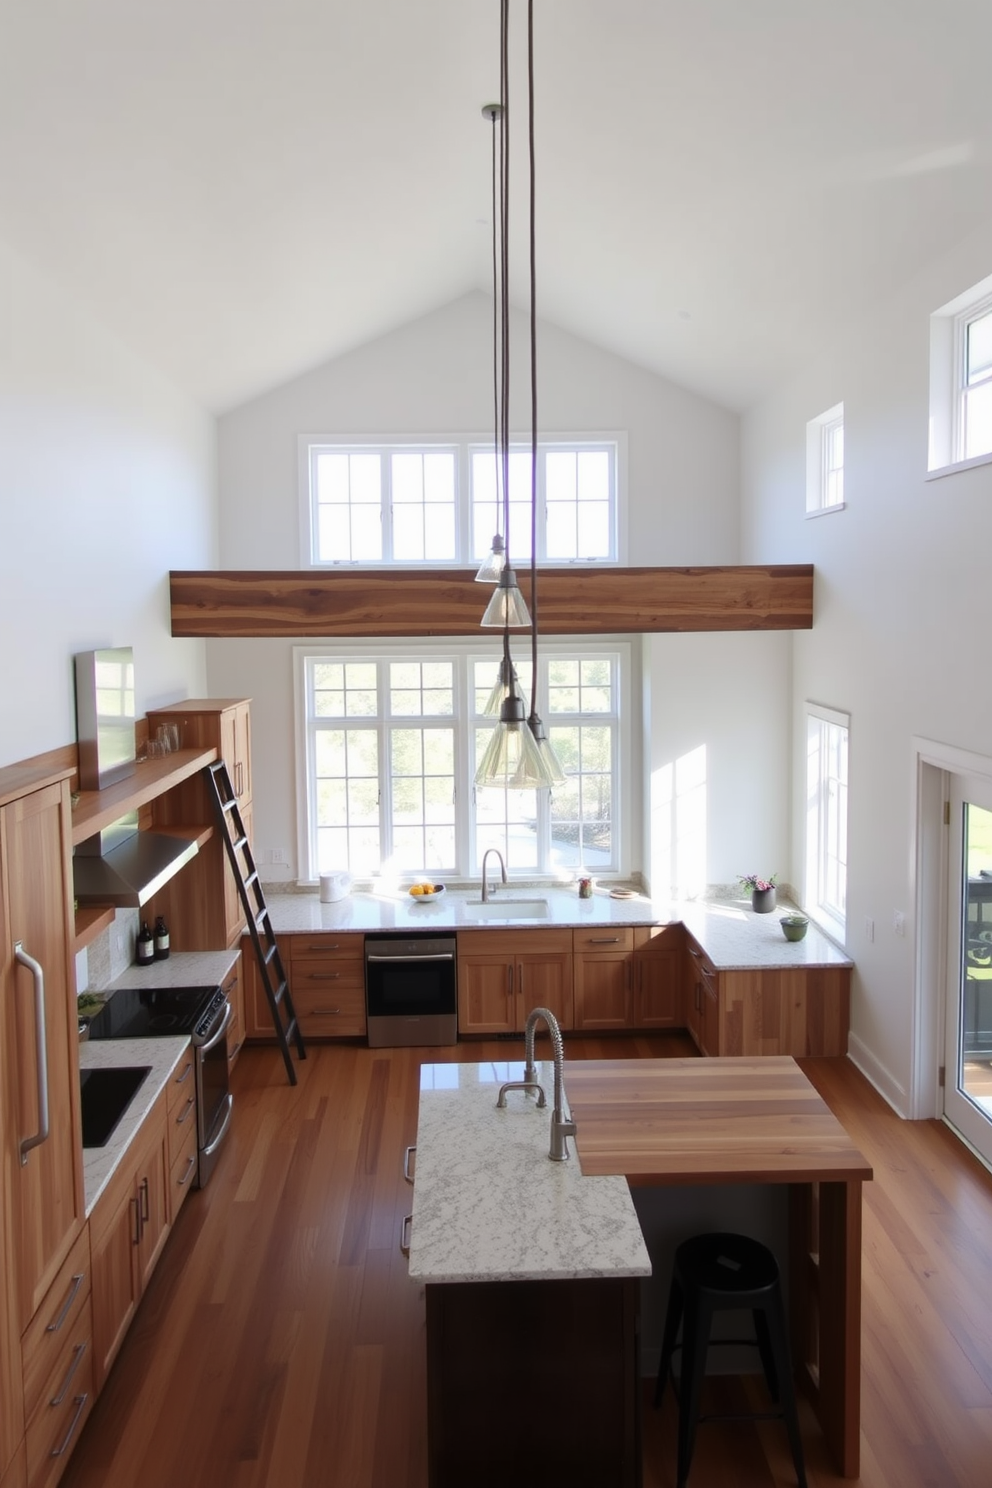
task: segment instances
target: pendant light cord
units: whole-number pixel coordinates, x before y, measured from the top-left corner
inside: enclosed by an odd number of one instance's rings
[[[538,625],[536,545],[537,537],[537,440],[536,312],[535,147],[534,90],[533,0],[528,0],[528,130],[530,178],[529,189],[530,333],[531,419],[531,593],[532,645],[531,716],[536,717]]]

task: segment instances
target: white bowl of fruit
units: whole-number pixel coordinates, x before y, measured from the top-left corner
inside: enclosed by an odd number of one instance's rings
[[[428,880],[414,883],[408,890],[410,896],[418,903],[428,902],[437,898],[445,892],[445,885]]]

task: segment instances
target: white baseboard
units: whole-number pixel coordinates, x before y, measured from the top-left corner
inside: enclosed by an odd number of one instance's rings
[[[898,1115],[906,1120],[909,1104],[908,1095],[905,1089],[855,1034],[850,1033],[848,1043],[848,1056],[855,1066],[882,1096]]]

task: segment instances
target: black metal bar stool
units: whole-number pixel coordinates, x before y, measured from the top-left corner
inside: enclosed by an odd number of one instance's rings
[[[749,1237],[731,1233],[708,1233],[683,1242],[676,1251],[654,1401],[655,1409],[660,1403],[676,1347],[682,1350],[681,1380],[676,1392],[679,1408],[677,1488],[686,1488],[698,1421],[782,1418],[786,1422],[799,1488],[807,1488],[778,1264],[770,1249]],[[758,1348],[770,1394],[782,1408],[775,1412],[741,1415],[699,1415],[700,1398],[709,1344],[743,1343]],[[750,1309],[753,1315],[755,1339],[710,1338],[710,1332],[715,1312]],[[680,1323],[684,1325],[682,1343],[677,1343]]]

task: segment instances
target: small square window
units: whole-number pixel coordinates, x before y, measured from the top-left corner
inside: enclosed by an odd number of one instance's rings
[[[841,402],[807,424],[807,462],[806,511],[809,516],[844,508],[844,408]]]

